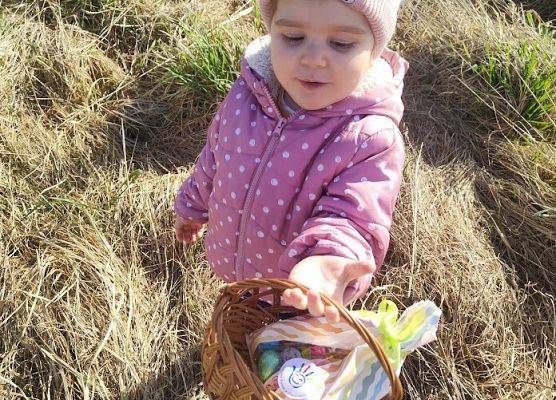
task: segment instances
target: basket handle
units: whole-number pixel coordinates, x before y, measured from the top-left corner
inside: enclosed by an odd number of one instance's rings
[[[391,384],[390,396],[386,397],[390,400],[401,400],[403,396],[403,389],[400,380],[378,341],[361,322],[352,316],[344,306],[336,301],[328,295],[324,293],[320,293],[323,302],[325,306],[334,306],[338,311],[341,319],[343,319],[355,329],[365,341],[373,351],[387,375]],[[254,287],[276,287],[283,290],[287,289],[300,288],[306,296],[310,289],[304,285],[288,279],[251,279],[243,281],[229,284],[230,289],[234,288],[241,289],[241,288],[250,289]]]

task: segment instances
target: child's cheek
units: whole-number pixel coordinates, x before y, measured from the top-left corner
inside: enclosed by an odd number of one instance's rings
[[[281,45],[276,45],[272,52],[272,62],[273,68],[277,74],[286,74],[293,69],[298,50],[288,46],[280,44]]]

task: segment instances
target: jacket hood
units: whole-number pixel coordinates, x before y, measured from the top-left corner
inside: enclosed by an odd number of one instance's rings
[[[386,48],[362,81],[352,94],[345,98],[324,108],[316,110],[305,110],[304,113],[317,117],[335,117],[349,115],[382,115],[390,118],[398,125],[402,117],[404,108],[401,96],[403,91],[404,77],[409,67],[409,63],[397,53]],[[261,105],[264,111],[269,117],[276,118],[277,109],[275,103],[280,85],[273,71],[270,48],[270,34],[255,38],[246,48],[241,64],[241,75],[246,82],[249,88]]]

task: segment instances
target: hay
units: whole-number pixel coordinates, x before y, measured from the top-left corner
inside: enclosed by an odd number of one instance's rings
[[[180,25],[188,13],[203,11],[205,19],[217,23],[240,7],[242,2],[149,2],[8,2],[0,15],[0,291],[0,398],[205,399],[200,382],[199,346],[204,325],[208,322],[219,283],[205,264],[201,244],[186,248],[173,242],[173,197],[204,139],[204,130],[214,109],[196,101],[194,89],[182,86],[166,72],[186,41]],[[480,62],[485,58],[484,43],[541,41],[541,33],[524,23],[522,11],[501,1],[406,0],[394,44],[411,63],[404,100],[407,106],[404,129],[408,153],[387,262],[366,299],[358,304],[373,307],[386,295],[402,306],[427,298],[436,302],[444,312],[437,342],[407,359],[402,377],[409,399],[552,399],[554,394],[556,203],[556,138],[526,124],[512,108],[516,105],[469,72],[467,61]],[[232,22],[241,40],[254,35],[251,15]],[[545,42],[544,57],[556,53],[556,45]]]

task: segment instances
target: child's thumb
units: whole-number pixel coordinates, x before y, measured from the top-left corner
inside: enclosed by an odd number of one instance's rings
[[[367,260],[360,260],[356,261],[352,261],[345,266],[346,276],[348,282],[352,280],[368,274],[374,273],[376,269],[374,262]]]

